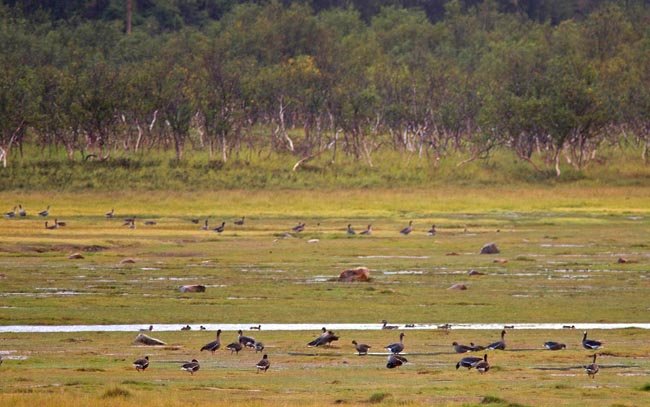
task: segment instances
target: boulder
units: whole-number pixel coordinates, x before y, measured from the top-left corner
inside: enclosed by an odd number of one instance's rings
[[[497,247],[495,243],[489,243],[484,245],[481,249],[480,254],[496,254],[500,253],[500,251]]]
[[[150,337],[149,336],[142,333],[139,333],[135,339],[134,341],[135,343],[139,343],[150,346],[161,345],[166,345],[166,343],[160,340]]]
[[[338,281],[351,282],[366,282],[370,280],[370,272],[368,268],[364,267],[357,267],[357,268],[345,270],[340,273]]]
[[[192,293],[205,292],[207,288],[203,285],[184,285],[179,288],[180,292],[185,293]]]

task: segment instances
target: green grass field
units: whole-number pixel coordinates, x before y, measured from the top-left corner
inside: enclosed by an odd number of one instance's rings
[[[574,186],[498,188],[360,189],[191,192],[0,192],[0,201],[7,211],[20,203],[29,213],[24,219],[0,219],[0,325],[153,324],[379,323],[383,318],[395,323],[524,323],[649,322],[650,300],[650,187],[580,187]],[[222,349],[214,356],[197,350],[215,337],[213,331],[153,332],[169,346],[145,347],[132,344],[137,332],[27,333],[0,333],[0,405],[177,405],[181,404],[282,405],[584,405],[589,404],[637,406],[650,403],[650,333],[640,329],[590,331],[589,336],[606,342],[598,362],[604,366],[593,381],[579,367],[590,362],[590,352],[580,348],[581,330],[509,330],[507,351],[490,351],[491,370],[484,375],[454,367],[460,357],[452,352],[451,341],[485,343],[497,340],[500,331],[410,330],[405,338],[409,363],[396,370],[385,369],[386,356],[355,356],[352,338],[371,344],[376,352],[398,338],[395,331],[340,331],[341,339],[330,349],[310,349],[304,345],[318,333],[309,331],[262,331],[251,332],[265,343],[273,366],[266,374],[256,374],[254,366],[261,356],[250,350],[236,356]],[[366,265],[373,279],[367,283],[341,283],[334,280],[343,269]],[[51,204],[49,220],[66,221],[67,226],[48,231],[36,213]],[[227,222],[223,234],[203,230],[190,219],[208,217],[212,226]],[[180,370],[180,361],[199,358],[202,368],[194,377]],[[130,362],[146,354],[152,358],[150,369],[137,373]],[[557,352],[540,350],[545,340],[565,342],[569,349]],[[359,231],[372,223],[373,236],[346,236],[348,222]],[[206,284],[206,293],[179,293],[179,285]],[[481,246],[494,241],[502,251],[495,255],[479,255]],[[299,222],[307,223],[306,231],[288,238],[283,234]],[[397,232],[413,219],[414,232],[404,237]],[[122,225],[126,216],[137,216],[135,230]],[[455,282],[468,285],[465,291],[448,290]],[[226,344],[237,336],[229,330],[221,338]],[[435,223],[438,234],[432,238],[425,233]],[[116,218],[107,220],[103,214],[114,207]],[[67,259],[74,251],[83,254],[84,259]],[[243,227],[231,222],[246,215]],[[468,270],[481,271],[483,276],[468,276]],[[144,220],[154,220],[157,225],[145,226]],[[127,257],[136,263],[122,264]]]

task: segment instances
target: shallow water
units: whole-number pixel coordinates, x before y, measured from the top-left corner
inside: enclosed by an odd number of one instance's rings
[[[538,330],[560,330],[564,329],[579,330],[593,330],[597,329],[606,330],[631,328],[650,329],[650,323],[543,323],[539,324],[531,323],[521,323],[517,324],[509,323],[475,324],[466,323],[458,324],[450,323],[450,330],[499,330],[507,326],[511,329]],[[0,326],[0,333],[42,333],[65,332],[148,332],[148,324],[132,324],[128,325],[16,325]],[[383,324],[377,323],[316,323],[294,324],[271,324],[262,324],[261,330],[270,331],[318,331],[323,327],[334,330],[381,330]],[[225,331],[250,330],[250,327],[259,325],[257,323],[239,324],[223,324],[206,323],[202,324],[190,324],[191,330],[200,330],[200,325],[211,331],[219,329]],[[407,327],[403,324],[393,324],[404,330],[438,330],[442,323],[436,324],[417,324]],[[153,333],[163,331],[179,331],[187,324],[153,324]],[[574,328],[565,328],[565,326],[574,326]]]

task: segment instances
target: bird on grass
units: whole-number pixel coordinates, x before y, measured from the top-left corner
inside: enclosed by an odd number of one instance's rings
[[[347,229],[347,234],[350,235],[356,235],[356,233],[354,229],[352,228],[351,224],[348,224]]]
[[[434,225],[436,224],[432,225],[431,229],[427,232],[428,236],[435,236],[436,234],[436,225]]]
[[[144,371],[149,365],[149,358],[150,357],[146,356],[144,358],[138,359],[137,360],[133,362],[133,365],[137,371]]]
[[[372,233],[372,226],[370,223],[365,230],[360,233],[360,235],[371,235]]]
[[[145,221],[144,224],[148,226],[152,226],[157,224],[157,222],[156,221],[148,220],[150,221]]]
[[[411,233],[413,229],[412,225],[412,221],[409,221],[409,225],[401,230],[400,231],[401,234],[406,235],[410,234]]]
[[[242,344],[238,342],[233,342],[226,346],[226,350],[227,349],[231,350],[231,354],[234,353],[239,354],[237,353],[243,349],[243,348]]]
[[[46,217],[50,215],[49,214],[50,205],[48,205],[46,209],[42,211],[41,211],[37,214],[42,217]]]
[[[394,354],[398,354],[404,350],[404,348],[403,339],[405,335],[404,333],[400,333],[400,341],[395,343],[390,344],[385,347],[385,349],[389,350],[390,352]]]
[[[254,347],[256,342],[254,338],[246,336],[243,335],[243,331],[242,330],[238,330],[238,342],[242,345],[246,347]]]
[[[22,206],[20,203],[18,206],[19,207],[18,211],[18,215],[21,217],[25,217],[27,216],[27,212],[26,211]]]
[[[386,368],[392,369],[400,366],[404,363],[407,363],[408,361],[406,358],[400,355],[394,354],[392,354],[388,356]]]
[[[214,228],[213,231],[218,232],[216,233],[221,233],[225,230],[225,226],[226,222],[224,220],[221,225]]]
[[[261,342],[255,342],[254,347],[257,354],[257,352],[261,352],[263,351],[265,347],[263,343]]]
[[[207,231],[208,229],[209,231],[208,220],[209,219],[205,219],[204,225],[201,228],[201,230]]]
[[[187,362],[183,364],[182,365],[180,369],[188,372],[192,375],[200,369],[200,365],[198,361],[196,359],[192,359],[191,362]]]
[[[565,344],[552,341],[549,341],[544,343],[544,347],[549,350],[554,350],[552,351],[559,350],[567,348]]]
[[[234,221],[234,224],[240,226],[244,225],[245,221],[245,217],[243,215],[242,218],[239,220]]]
[[[464,367],[468,368],[468,370],[475,366],[477,363],[483,360],[483,358],[479,357],[463,357],[456,365],[456,369],[459,369],[459,367]]]
[[[299,224],[293,227],[292,230],[293,232],[300,233],[300,232],[304,231],[306,224],[304,223],[299,223]]]
[[[216,340],[213,341],[203,346],[200,351],[204,351],[205,350],[209,351],[213,353],[219,349],[221,344],[220,339],[221,329],[218,329],[216,333]]]
[[[493,343],[485,347],[489,350],[505,350],[506,346],[505,340],[504,337],[506,333],[506,331],[502,329],[501,336],[501,340]]]
[[[474,367],[478,372],[482,374],[487,372],[490,368],[490,366],[487,359],[487,354],[485,354],[483,360],[475,364]]]
[[[333,341],[336,341],[340,338],[333,331],[329,330],[323,332],[320,337],[309,343],[308,346],[313,347],[325,346],[329,346]]]
[[[371,347],[370,345],[365,344],[361,343],[361,345],[359,342],[358,344],[356,340],[354,340],[353,339],[352,344],[354,344],[359,356],[363,355],[367,355],[368,352]]]
[[[323,326],[321,335],[307,344],[307,346],[311,347],[315,346],[319,346],[320,345],[316,345],[322,340],[323,337],[327,335],[327,329],[324,327]]]
[[[589,377],[593,379],[598,372],[599,371],[599,367],[597,363],[596,362],[597,354],[593,354],[593,361],[591,364],[584,366],[584,368]]]
[[[388,325],[388,321],[386,320],[382,320],[382,324],[383,324],[381,329],[388,330],[396,329],[399,327],[396,325]]]
[[[460,344],[457,342],[453,342],[452,345],[454,347],[454,351],[457,353],[465,353],[473,351],[473,348],[470,346]]]
[[[111,209],[111,210],[105,213],[105,217],[110,219],[114,217],[114,208]]]
[[[582,344],[585,349],[591,350],[595,350],[599,349],[602,345],[602,342],[595,340],[593,340],[587,339],[587,331],[584,331],[583,335]]]
[[[15,205],[14,208],[12,210],[5,213],[4,216],[8,218],[14,218],[16,215],[16,211],[17,207]]]
[[[259,361],[256,366],[258,374],[261,370],[262,371],[266,372],[270,367],[270,362],[267,354],[264,354],[262,360]]]
[[[58,224],[55,220],[55,223],[51,225],[48,225],[48,221],[46,221],[45,224],[45,228],[49,230],[53,230],[58,228]]]

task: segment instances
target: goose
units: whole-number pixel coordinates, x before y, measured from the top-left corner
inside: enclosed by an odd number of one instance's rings
[[[412,225],[412,221],[409,221],[409,225],[401,230],[400,231],[401,234],[406,235],[410,234],[412,231],[413,230]]]
[[[105,217],[110,219],[114,217],[114,209],[113,207],[110,211],[105,213]]]
[[[19,208],[18,213],[20,217],[26,217],[27,215],[26,211],[22,206],[20,203],[18,206]]]
[[[209,228],[208,223],[208,219],[205,219],[204,225],[201,228],[201,230],[207,231]]]
[[[62,221],[55,220],[56,225],[60,227],[64,227],[68,224],[66,223],[68,222]]]
[[[403,337],[405,336],[404,333],[400,333],[400,341],[386,346],[385,349],[389,350],[392,354],[397,354],[403,351],[404,350]]]
[[[130,226],[130,225],[135,223],[136,218],[135,216],[133,217],[126,218],[125,217],[123,226]]]
[[[321,337],[319,341],[315,346],[324,346],[322,345],[330,346],[331,342],[336,341],[340,338],[333,331],[329,330],[325,335]]]
[[[483,360],[483,358],[479,357],[463,357],[456,365],[456,369],[459,369],[459,367],[464,367],[468,368],[468,370],[475,366],[477,363]]]
[[[501,336],[501,340],[493,343],[485,347],[489,350],[505,350],[506,346],[506,344],[504,338],[506,331],[502,329]]]
[[[182,365],[180,369],[188,372],[192,375],[200,369],[200,365],[198,361],[196,359],[192,359],[191,362],[187,362],[183,364]]]
[[[265,347],[263,343],[261,342],[255,342],[254,347],[257,354],[257,352],[261,352],[263,351]]]
[[[203,325],[200,325],[200,330],[206,330],[206,326],[205,328]]]
[[[593,354],[593,361],[591,364],[584,366],[584,368],[589,377],[594,378],[595,378],[596,373],[598,373],[599,369],[599,367],[596,361],[597,354]]]
[[[188,330],[191,330],[191,327],[188,325],[185,326],[180,329],[184,331]]]
[[[466,345],[458,344],[457,342],[453,342],[452,344],[456,353],[465,353],[470,352],[473,350],[472,347]]]
[[[470,342],[470,347],[472,351],[480,351],[485,349],[485,347],[480,345],[476,345],[472,342]]]
[[[254,347],[256,342],[254,338],[246,336],[243,336],[243,332],[242,330],[238,330],[238,342],[244,346],[249,347]]]
[[[300,233],[300,232],[304,231],[306,224],[304,223],[299,223],[299,224],[293,227],[292,230],[293,232]]]
[[[42,217],[46,217],[50,215],[49,214],[50,205],[48,205],[46,209],[42,211],[41,211],[37,214]]]
[[[234,221],[234,224],[240,226],[244,225],[245,221],[245,217],[243,215],[242,218],[239,220]]]
[[[359,356],[363,355],[367,355],[368,351],[371,347],[370,345],[364,344],[359,344],[355,339],[354,341],[353,339],[352,344],[354,344]]]
[[[144,358],[138,359],[137,360],[133,362],[133,365],[137,371],[144,371],[149,365],[149,358],[150,357],[146,356]]]
[[[360,233],[362,235],[371,235],[372,233],[372,225],[370,224],[366,227],[368,228]]]
[[[261,324],[258,324],[258,326],[252,326],[248,328],[251,330],[261,330]]]
[[[584,348],[590,350],[594,350],[598,349],[602,346],[602,342],[594,340],[591,340],[587,339],[587,331],[584,331],[583,335],[582,344]]]
[[[307,344],[309,347],[319,346],[318,344],[322,339],[323,337],[327,335],[327,331],[325,327],[324,328],[323,326],[321,335]]]
[[[243,347],[240,342],[233,342],[226,346],[227,349],[231,350],[231,355],[234,351],[235,352],[237,353],[243,349]]]
[[[350,235],[356,235],[356,233],[352,227],[351,224],[348,224],[347,229],[347,234]]]
[[[567,348],[565,344],[551,341],[549,341],[544,343],[544,347],[549,350],[559,350]]]
[[[222,233],[225,229],[225,221],[219,226],[218,226],[212,230],[218,233]]]
[[[396,329],[399,327],[395,325],[386,325],[388,324],[387,320],[382,320],[382,324],[383,324],[381,329],[385,329],[389,330]]]
[[[427,232],[428,236],[435,236],[436,234],[436,228],[435,224],[433,224],[430,230]]]
[[[270,361],[268,359],[268,355],[264,353],[262,360],[259,361],[256,366],[258,374],[261,370],[265,372],[269,369],[270,365]]]
[[[482,374],[486,372],[490,369],[490,366],[487,360],[487,354],[485,354],[483,360],[475,364],[474,367],[477,371]]]
[[[220,339],[221,329],[218,329],[216,333],[216,340],[213,341],[203,346],[200,350],[201,351],[207,350],[213,353],[219,349],[221,344]]]
[[[58,225],[55,220],[55,223],[51,225],[48,225],[48,221],[46,221],[45,224],[45,228],[49,230],[53,230],[58,228]]]
[[[191,221],[192,223],[197,224],[199,223],[200,219],[198,218],[192,218]]]
[[[386,368],[392,369],[400,366],[404,363],[408,362],[406,358],[400,355],[394,354],[392,354],[388,356]]]
[[[5,213],[4,216],[8,218],[14,218],[16,215],[16,211],[17,207],[15,205],[14,208],[12,210]]]
[[[157,222],[156,221],[148,220],[150,221],[145,221],[144,224],[148,226],[152,226],[157,224]]]

